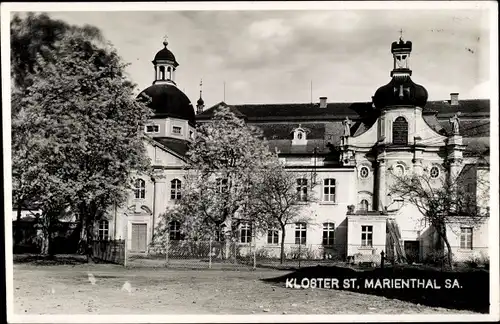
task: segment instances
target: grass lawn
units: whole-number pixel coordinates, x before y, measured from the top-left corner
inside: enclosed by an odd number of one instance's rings
[[[147,268],[126,268],[110,264],[38,266],[31,264],[14,264],[14,312],[19,315],[32,314],[203,314],[376,314],[472,314],[472,312],[424,306],[378,296],[345,291],[317,289],[299,290],[285,288],[284,285],[267,283],[259,279],[278,277],[288,272],[273,270],[242,270],[238,271]],[[129,293],[121,288],[127,280],[132,288]],[[94,286],[89,282],[88,273],[92,273],[96,280]]]

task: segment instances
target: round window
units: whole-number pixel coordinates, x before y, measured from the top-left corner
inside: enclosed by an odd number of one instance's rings
[[[435,166],[433,166],[430,170],[430,177],[434,179],[439,177],[440,171],[439,173],[439,168]]]
[[[400,164],[399,164],[394,167],[394,174],[399,177],[404,176],[405,172],[404,166]]]
[[[303,136],[302,133],[303,132],[298,132],[297,137],[300,141],[301,140]]]
[[[359,173],[361,178],[367,178],[369,175],[369,171],[368,167],[364,166],[362,168],[361,166]]]

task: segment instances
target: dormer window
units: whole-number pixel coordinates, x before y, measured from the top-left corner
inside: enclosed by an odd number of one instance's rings
[[[159,133],[159,125],[146,125],[145,130],[146,133]]]
[[[182,132],[182,127],[177,126],[173,126],[172,131],[173,134],[179,134],[179,136]]]
[[[306,145],[307,143],[307,134],[306,130],[299,125],[299,127],[293,130],[293,136],[292,145]]]

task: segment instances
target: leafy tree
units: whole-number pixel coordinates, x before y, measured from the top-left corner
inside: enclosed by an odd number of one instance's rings
[[[18,136],[31,143],[31,139],[37,137],[44,138],[42,149],[30,153],[32,161],[45,161],[45,164],[35,164],[35,172],[49,172],[51,180],[66,184],[58,193],[61,200],[67,202],[72,212],[77,215],[82,231],[82,241],[88,243],[93,239],[94,222],[101,217],[106,217],[107,210],[113,205],[122,203],[126,199],[132,185],[131,178],[136,172],[148,172],[150,162],[145,150],[145,139],[142,129],[151,113],[145,104],[134,99],[133,92],[134,85],[126,79],[124,71],[125,66],[113,48],[96,41],[85,33],[73,30],[63,36],[57,47],[53,49],[48,60],[41,55],[37,55],[37,65],[43,68],[36,73],[27,75],[29,85],[20,101],[20,114],[26,114],[24,129],[26,133]],[[19,168],[26,167],[29,161],[19,158]],[[49,193],[41,190],[43,194],[36,195],[42,202]]]
[[[282,164],[275,160],[273,164],[265,170],[262,176],[262,180],[257,187],[254,203],[252,207],[255,217],[261,225],[259,228],[270,229],[281,229],[280,263],[284,263],[285,253],[284,245],[286,232],[286,226],[298,222],[308,223],[312,220],[304,213],[304,209],[309,206],[303,202],[309,203],[315,200],[313,189],[315,185],[313,180],[303,188],[308,192],[304,192],[298,185],[298,179],[308,179],[307,174],[303,174],[286,170]]]
[[[198,126],[196,136],[187,154],[188,164],[181,199],[176,207],[177,215],[183,215],[182,226],[188,239],[196,239],[212,237],[217,232],[222,234],[225,239],[226,258],[229,253],[227,241],[235,238],[238,225],[244,221],[252,222],[250,208],[257,184],[262,181],[263,170],[273,157],[259,129],[246,125],[244,121],[235,116],[228,107],[221,106],[215,112],[211,121]]]
[[[15,14],[10,23],[11,65],[11,75],[12,83],[11,92],[12,156],[13,202],[17,209],[17,220],[20,221],[22,209],[33,202],[34,193],[33,189],[35,185],[30,183],[37,177],[37,169],[34,167],[39,159],[36,155],[37,151],[33,146],[33,141],[30,141],[30,137],[34,130],[29,129],[31,123],[26,118],[26,112],[21,112],[22,108],[21,100],[26,94],[28,88],[33,81],[33,76],[42,71],[45,65],[56,62],[57,58],[56,50],[60,45],[65,36],[70,33],[80,33],[97,42],[104,41],[100,32],[96,27],[86,25],[82,27],[70,25],[60,20],[51,19],[47,14],[28,13],[23,16]],[[16,226],[15,243],[20,240],[20,227]]]
[[[394,182],[390,187],[391,195],[398,196],[417,208],[423,216],[425,221],[435,229],[439,237],[445,245],[447,250],[446,259],[447,266],[452,268],[453,255],[451,246],[448,239],[447,227],[450,225],[473,226],[481,224],[489,217],[489,209],[483,205],[487,204],[489,193],[489,182],[487,178],[483,176],[470,178],[464,176],[464,169],[459,175],[451,174],[441,180],[432,178],[425,174],[417,174],[394,176]],[[472,188],[469,184],[473,184]],[[470,190],[474,188],[477,190]]]

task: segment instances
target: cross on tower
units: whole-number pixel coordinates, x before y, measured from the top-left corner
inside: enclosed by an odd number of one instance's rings
[[[166,46],[168,45],[168,36],[165,34],[163,38],[164,38],[163,44]]]
[[[411,92],[411,91],[410,87],[405,87],[401,84],[399,87],[399,89],[396,87],[394,87],[394,93],[400,92],[399,93],[399,98],[402,99],[404,98],[404,93],[406,92],[408,95],[409,96]]]
[[[399,32],[400,32],[400,39],[402,42],[403,38],[403,29],[401,28]]]

